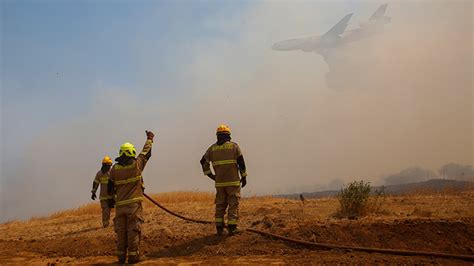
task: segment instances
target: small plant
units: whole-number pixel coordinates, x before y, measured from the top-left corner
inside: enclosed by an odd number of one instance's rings
[[[337,214],[337,216],[342,217],[346,217],[353,218],[365,215],[366,213],[371,190],[370,182],[358,181],[353,181],[347,186],[342,188],[338,196],[340,204],[340,209]]]

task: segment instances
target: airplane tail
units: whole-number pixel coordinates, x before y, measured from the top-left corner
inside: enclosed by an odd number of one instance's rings
[[[379,7],[369,19],[369,21],[385,24],[390,23],[391,21],[391,17],[385,16],[385,14],[388,4],[384,4],[380,6]]]

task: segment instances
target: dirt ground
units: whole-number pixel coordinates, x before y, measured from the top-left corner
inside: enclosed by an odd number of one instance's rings
[[[474,190],[456,193],[444,193],[387,197],[381,209],[366,217],[353,220],[333,218],[338,206],[337,198],[307,199],[303,205],[300,201],[267,197],[243,199],[241,205],[241,227],[246,228],[250,227],[302,240],[342,245],[438,252],[469,255],[474,255]],[[256,264],[327,264],[344,263],[371,264],[376,263],[472,265],[473,262],[417,256],[400,256],[344,250],[326,250],[310,249],[267,238],[248,232],[232,237],[217,237],[211,225],[189,223],[172,216],[146,202],[145,207],[145,221],[141,249],[148,259],[141,264]],[[0,264],[60,264],[64,263],[87,264],[115,264],[115,236],[112,227],[102,229],[98,208],[94,205],[90,212],[69,211],[42,218],[36,218],[26,222],[14,221],[0,225]],[[213,214],[212,195],[199,200],[184,200],[163,204],[181,214],[199,219],[212,220]]]

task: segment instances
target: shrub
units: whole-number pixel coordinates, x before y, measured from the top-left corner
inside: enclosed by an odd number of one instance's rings
[[[342,217],[346,217],[353,218],[365,215],[367,211],[368,202],[371,190],[370,182],[358,181],[353,181],[347,186],[342,188],[338,196],[340,204],[340,208],[336,216]]]

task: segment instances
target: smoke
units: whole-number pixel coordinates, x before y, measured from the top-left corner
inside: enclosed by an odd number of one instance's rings
[[[336,187],[353,179],[381,182],[378,177],[414,165],[434,169],[450,161],[473,164],[472,50],[472,2],[454,2],[390,3],[387,12],[392,21],[382,34],[340,49],[338,63],[330,69],[320,55],[300,52],[279,53],[270,49],[272,43],[304,34],[322,34],[346,13],[357,11],[351,25],[367,19],[378,4],[363,5],[363,9],[351,10],[352,5],[321,3],[262,3],[238,13],[223,10],[199,23],[207,31],[227,33],[220,35],[204,36],[176,43],[170,49],[172,56],[163,57],[162,51],[155,51],[152,43],[143,42],[147,34],[137,32],[136,55],[142,66],[139,88],[119,88],[99,83],[87,113],[63,123],[53,123],[39,135],[33,136],[21,156],[21,163],[6,165],[2,206],[3,219],[43,214],[87,202],[94,174],[100,169],[100,159],[105,155],[115,156],[121,143],[129,140],[139,148],[145,141],[145,128],[156,132],[152,158],[144,173],[146,188],[149,193],[176,190],[213,190],[213,183],[201,174],[199,160],[208,146],[215,141],[214,129],[222,122],[231,125],[233,140],[241,145],[248,167],[248,183],[243,195],[298,192]],[[162,59],[171,65],[166,70],[159,67]]]
[[[474,180],[474,168],[470,165],[462,165],[454,163],[450,163],[441,167],[438,171],[441,177],[446,178],[473,182]]]
[[[419,167],[411,167],[401,171],[398,173],[390,175],[384,178],[386,186],[387,185],[393,185],[410,183],[426,181],[427,180],[438,178],[438,176],[432,171],[428,169],[424,169]]]

